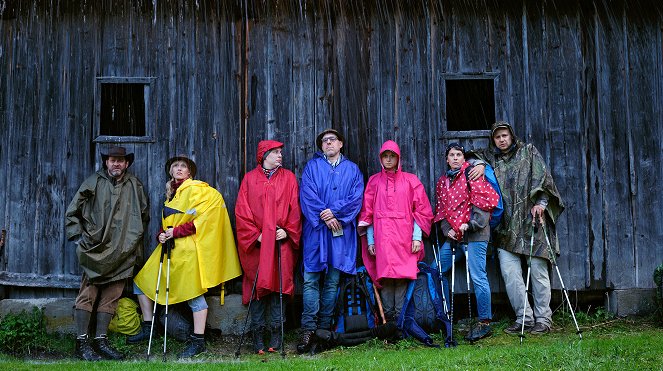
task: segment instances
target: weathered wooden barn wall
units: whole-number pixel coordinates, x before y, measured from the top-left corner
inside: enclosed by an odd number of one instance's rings
[[[97,77],[150,77],[152,141],[124,143],[136,152],[137,160],[132,169],[144,181],[153,204],[148,250],[158,223],[164,180],[163,164],[168,154],[185,153],[196,157],[200,177],[222,191],[231,212],[242,175],[254,166],[257,141],[270,137],[285,142],[285,165],[299,175],[315,149],[314,136],[325,127],[336,127],[346,135],[345,153],[361,167],[367,177],[379,169],[377,152],[383,140],[394,139],[402,146],[404,170],[416,173],[427,187],[432,203],[434,182],[445,169],[442,146],[458,137],[469,146],[485,145],[487,139],[447,130],[445,80],[483,75],[494,78],[496,118],[511,121],[520,137],[535,144],[548,162],[568,208],[559,221],[562,255],[558,260],[568,288],[594,290],[653,287],[652,271],[663,259],[662,196],[652,191],[663,178],[663,133],[662,8],[658,1],[424,1],[174,1],[41,2],[36,1],[6,1],[0,27],[2,40],[0,94],[2,134],[0,156],[1,226],[8,231],[0,276],[0,284],[18,287],[7,295],[51,295],[53,287],[74,287],[79,272],[72,244],[64,240],[63,213],[80,182],[98,166],[99,150],[107,144],[95,142]],[[489,261],[494,292],[500,290],[494,263]]]

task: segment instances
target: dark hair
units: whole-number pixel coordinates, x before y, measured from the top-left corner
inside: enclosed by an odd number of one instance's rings
[[[459,150],[459,151],[463,152],[464,155],[465,151],[465,150],[463,146],[456,142],[452,142],[447,145],[445,153],[445,157],[447,157],[451,149]]]

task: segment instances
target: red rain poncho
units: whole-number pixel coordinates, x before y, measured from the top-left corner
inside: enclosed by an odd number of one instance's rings
[[[248,305],[257,269],[259,269],[255,298],[259,298],[274,292],[279,292],[278,259],[275,239],[277,226],[285,230],[288,238],[281,240],[281,263],[283,282],[283,294],[292,295],[294,291],[293,275],[298,253],[301,231],[300,210],[298,196],[298,186],[295,176],[291,171],[280,168],[268,179],[262,167],[263,157],[266,151],[284,146],[280,142],[268,140],[259,142],[257,154],[258,167],[247,173],[241,183],[235,209],[239,256],[244,273],[243,280],[243,303]],[[262,232],[262,243],[258,243],[257,238]]]

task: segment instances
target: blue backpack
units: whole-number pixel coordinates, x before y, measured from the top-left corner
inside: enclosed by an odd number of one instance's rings
[[[397,320],[397,324],[404,336],[411,336],[429,346],[435,346],[432,339],[429,334],[443,330],[445,331],[445,347],[454,346],[451,331],[451,323],[447,315],[444,311],[441,293],[442,287],[441,288],[437,267],[435,263],[428,265],[423,262],[418,262],[419,272],[416,280],[413,280],[409,283],[403,308]]]
[[[336,309],[336,332],[341,333],[353,333],[367,330],[375,327],[379,316],[372,283],[365,267],[358,267],[356,275],[348,276],[343,279],[338,291]]]
[[[497,206],[492,210],[491,217],[489,224],[492,231],[501,223],[502,217],[503,211],[504,213],[503,200],[501,190],[495,175],[494,170],[488,163],[485,163],[485,168],[484,177],[499,196],[499,201]],[[470,167],[467,167],[465,175],[469,171]],[[469,181],[468,186],[469,188]]]

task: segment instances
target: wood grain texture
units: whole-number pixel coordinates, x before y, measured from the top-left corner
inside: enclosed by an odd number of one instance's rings
[[[285,142],[284,164],[299,177],[307,160],[316,152],[315,137],[324,128],[333,127],[345,134],[344,153],[359,165],[366,178],[380,169],[377,153],[383,141],[393,139],[401,146],[404,170],[418,174],[434,204],[433,186],[445,169],[444,146],[454,139],[471,148],[487,145],[486,132],[447,132],[445,79],[482,76],[494,79],[496,118],[512,122],[518,135],[538,148],[551,170],[567,207],[558,224],[562,254],[558,260],[567,288],[582,290],[652,288],[651,274],[663,257],[663,198],[657,188],[663,178],[663,7],[657,0],[577,1],[566,0],[535,2],[522,0],[424,1],[213,1],[155,2],[146,0],[56,1],[9,1],[0,19],[0,224],[8,233],[2,255],[2,285],[11,286],[11,277],[32,277],[46,287],[65,289],[72,285],[68,280],[80,273],[73,244],[64,238],[64,210],[81,182],[100,166],[100,151],[112,143],[125,145],[137,155],[131,169],[144,182],[151,202],[151,221],[144,252],[152,252],[159,223],[166,175],[163,168],[167,158],[178,153],[190,156],[198,163],[199,177],[223,193],[232,219],[237,192],[243,175],[254,167],[257,143],[264,138]],[[126,138],[97,139],[99,78],[143,77],[150,80],[147,97],[149,141]],[[488,261],[493,291],[503,291],[495,260]],[[20,295],[25,283],[18,283],[7,295]],[[42,295],[47,291],[26,288],[25,295]],[[67,277],[56,283],[48,277]]]

